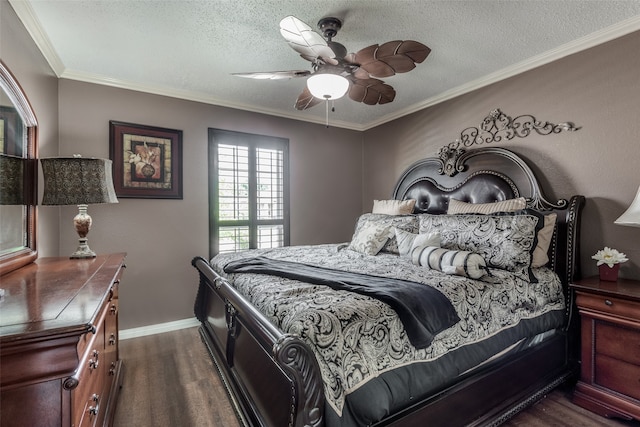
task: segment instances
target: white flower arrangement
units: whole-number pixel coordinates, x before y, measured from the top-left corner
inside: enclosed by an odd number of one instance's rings
[[[599,251],[591,258],[597,260],[597,266],[604,264],[608,265],[611,268],[613,268],[614,264],[622,263],[628,261],[628,260],[625,254],[618,251],[609,247],[605,247],[605,248]]]

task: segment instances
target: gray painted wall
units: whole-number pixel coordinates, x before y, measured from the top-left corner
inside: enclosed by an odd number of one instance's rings
[[[288,138],[290,146],[291,244],[309,244],[345,241],[350,239],[356,218],[361,212],[360,195],[362,191],[362,133],[331,128],[204,104],[63,79],[59,86],[60,155],[79,153],[84,156],[109,157],[109,120],[114,120],[183,130],[183,200],[137,199],[121,198],[119,204],[90,206],[90,213],[95,221],[88,240],[94,251],[100,253],[120,251],[128,251],[126,276],[121,289],[121,328],[127,328],[192,317],[198,275],[189,263],[194,256],[208,256],[208,128],[212,127]],[[75,209],[64,207],[60,229],[60,254],[70,253],[78,242],[71,225],[64,220],[73,218]]]

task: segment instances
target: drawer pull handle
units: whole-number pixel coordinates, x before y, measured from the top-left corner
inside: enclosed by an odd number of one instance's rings
[[[99,362],[98,358],[99,356],[99,352],[96,350],[94,350],[92,354],[93,354],[93,357],[88,361],[90,370],[91,369],[97,369],[99,366]]]
[[[116,367],[116,363],[114,362],[112,362],[110,366],[109,373],[110,377],[111,376],[115,375]]]
[[[114,304],[112,304],[110,308],[110,314],[115,315],[117,311],[117,306]]]
[[[109,338],[109,345],[115,345],[116,343],[116,338],[115,334],[112,333]]]
[[[607,299],[604,301],[605,305],[610,306],[614,305],[613,304],[613,302]]]
[[[95,416],[97,416],[99,411],[99,395],[95,394],[94,393],[91,399],[91,400],[97,404],[94,406],[89,406],[88,411],[89,414]]]

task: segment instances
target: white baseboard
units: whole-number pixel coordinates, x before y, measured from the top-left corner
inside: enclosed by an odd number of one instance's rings
[[[119,331],[119,339],[123,340],[140,337],[189,328],[192,327],[199,326],[200,322],[194,317],[170,322],[127,329]]]

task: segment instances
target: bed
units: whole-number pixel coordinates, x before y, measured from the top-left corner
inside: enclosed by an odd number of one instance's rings
[[[579,275],[579,229],[584,197],[576,196],[551,202],[544,195],[538,180],[523,158],[506,149],[493,147],[468,150],[446,148],[436,157],[424,159],[410,166],[397,181],[392,199],[378,202],[383,213],[364,213],[357,221],[351,242],[248,251],[191,260],[200,277],[194,311],[201,324],[200,333],[220,375],[241,423],[247,426],[350,426],[499,425],[561,383],[575,377],[577,348],[572,298],[567,285]],[[411,213],[385,212],[387,206],[408,206]]]

